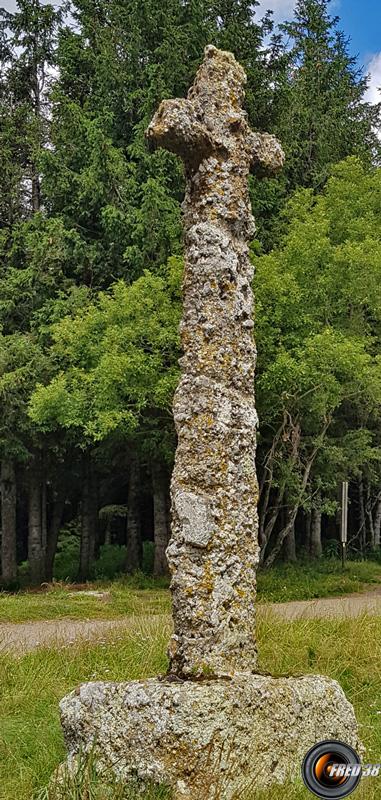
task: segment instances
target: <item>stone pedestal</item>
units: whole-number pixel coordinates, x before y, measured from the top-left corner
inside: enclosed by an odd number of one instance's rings
[[[352,707],[336,682],[321,676],[307,676],[299,678],[275,678],[239,672],[231,679],[176,682],[156,679],[126,683],[88,683],[61,701],[62,724],[70,757],[94,750],[99,770],[111,770],[123,781],[136,776],[173,787],[175,800],[234,800],[244,792],[279,784],[300,775],[302,761],[309,748],[322,739],[338,739],[359,748],[356,719]]]

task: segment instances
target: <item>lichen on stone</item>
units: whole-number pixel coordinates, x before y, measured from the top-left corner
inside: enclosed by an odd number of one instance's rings
[[[184,207],[185,263],[181,332],[184,355],[181,360],[182,376],[174,399],[174,417],[178,435],[178,445],[172,481],[172,537],[167,554],[172,577],[174,636],[169,649],[172,670],[181,676],[210,674],[221,675],[256,667],[256,648],[254,619],[255,573],[258,561],[257,524],[257,489],[255,458],[257,416],[254,399],[254,374],[256,353],[253,334],[252,266],[249,259],[249,242],[255,231],[247,184],[249,170],[271,172],[280,168],[284,157],[279,143],[271,135],[251,132],[243,106],[246,75],[232,54],[207,46],[203,62],[186,99],[164,100],[147,129],[148,141],[177,153],[184,161],[187,179]]]
[[[70,753],[69,764],[75,763],[75,755],[91,753],[100,772],[108,773],[111,769],[123,783],[136,776],[142,781],[168,784],[173,790],[174,800],[232,800],[299,776],[302,760],[311,746],[324,739],[339,739],[361,750],[354,711],[336,682],[318,675],[311,675],[300,678],[280,678],[238,673],[230,680],[214,679],[209,664],[204,661],[193,677],[203,677],[198,681],[172,682],[155,679],[116,684],[111,683],[87,684],[61,701],[61,712],[66,742]]]
[[[255,464],[257,414],[254,399],[255,346],[252,333],[253,321],[252,268],[247,247],[255,229],[246,183],[250,169],[260,173],[279,168],[284,160],[281,147],[272,136],[251,132],[243,109],[245,73],[232,55],[209,47],[186,100],[165,100],[147,130],[149,141],[172,150],[184,159],[187,178],[184,217],[186,251],[183,296],[181,379],[174,398],[174,417],[179,439],[172,482],[172,536],[167,552],[172,579],[174,631],[169,644],[170,674],[163,678],[119,684],[87,684],[61,701],[61,717],[71,764],[78,753],[95,752],[98,769],[111,770],[125,782],[131,776],[172,786],[175,800],[232,800],[299,775],[303,756],[320,739],[340,739],[358,748],[358,730],[353,710],[336,682],[320,676],[276,679],[254,674],[256,663],[255,609],[256,570],[258,561],[257,522],[258,489]]]

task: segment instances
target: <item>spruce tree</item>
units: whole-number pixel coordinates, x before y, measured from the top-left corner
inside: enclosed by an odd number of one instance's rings
[[[364,100],[368,80],[359,65],[357,57],[350,54],[348,40],[339,28],[339,17],[331,16],[329,12],[330,0],[297,0],[293,20],[280,26],[280,35],[273,37],[270,49],[269,64],[273,63],[273,130],[281,141],[286,153],[286,163],[281,175],[275,179],[252,183],[252,200],[259,226],[259,241],[265,250],[272,249],[283,229],[282,210],[286,200],[295,189],[302,187],[312,188],[318,192],[322,192],[334,164],[351,155],[359,156],[364,163],[378,163],[381,156],[381,147],[378,135],[381,123],[380,106],[372,106]]]
[[[321,188],[327,179],[331,166],[349,155],[357,155],[367,162],[381,153],[375,129],[380,122],[379,107],[372,106],[363,99],[368,81],[358,64],[358,58],[349,54],[349,42],[339,28],[339,19],[329,14],[329,0],[298,0],[292,22],[284,24],[283,31],[292,42],[289,76],[288,102],[284,104],[283,113],[276,127],[287,151],[287,174],[289,191],[300,186]]]
[[[1,363],[0,376],[3,404],[0,438],[2,515],[2,577],[4,583],[14,580],[16,568],[16,515],[17,483],[20,473],[20,463],[33,464],[29,474],[33,477],[40,510],[39,525],[33,524],[34,542],[29,547],[32,580],[37,583],[45,577],[46,524],[47,474],[38,466],[46,462],[40,437],[34,435],[26,414],[26,402],[37,377],[43,374],[45,365],[44,357],[33,328],[33,313],[56,291],[54,276],[56,265],[52,252],[56,243],[50,235],[46,236],[42,210],[41,187],[41,155],[49,145],[49,91],[55,59],[56,34],[62,19],[63,10],[56,11],[52,5],[44,5],[38,0],[18,0],[15,14],[0,10],[1,41],[0,46],[1,71],[0,90],[0,151],[3,167],[0,190],[1,197],[0,210],[0,285]]]
[[[149,154],[143,132],[162,98],[184,96],[202,59],[205,45],[209,43],[234,51],[248,73],[247,106],[251,124],[255,127],[269,129],[273,109],[274,58],[269,65],[264,44],[271,25],[268,15],[262,23],[256,18],[257,3],[227,0],[166,0],[159,5],[152,0],[143,0],[138,4],[132,0],[111,0],[106,4],[91,0],[74,0],[72,11],[76,24],[61,33],[58,62],[59,77],[53,97],[52,149],[45,157],[43,185],[50,213],[64,218],[66,226],[78,230],[84,242],[89,265],[83,276],[94,287],[105,287],[118,277],[131,281],[146,268],[157,269],[170,256],[181,252],[180,206],[184,187],[181,165],[174,156],[162,150]]]

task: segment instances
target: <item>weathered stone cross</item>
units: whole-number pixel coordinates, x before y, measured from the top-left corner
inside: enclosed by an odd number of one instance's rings
[[[172,537],[167,552],[172,578],[174,633],[170,645],[171,672],[181,676],[223,675],[254,668],[256,661],[254,605],[256,567],[258,559],[257,530],[257,485],[255,464],[256,416],[254,397],[255,346],[252,334],[253,323],[252,270],[248,255],[248,243],[255,231],[247,184],[249,170],[273,171],[283,166],[283,151],[272,135],[252,133],[242,106],[246,76],[232,54],[209,46],[187,99],[164,100],[146,132],[150,141],[180,155],[185,164],[187,183],[184,211],[186,257],[183,295],[182,346],[182,377],[174,400],[174,416],[179,439],[172,482]]]
[[[256,416],[253,392],[255,349],[252,334],[252,271],[248,255],[248,242],[254,231],[247,188],[248,169],[276,169],[283,161],[282,149],[272,137],[251,132],[241,107],[245,74],[232,55],[209,47],[187,100],[164,101],[148,129],[149,138],[181,155],[186,165],[187,189],[185,204],[186,247],[184,297],[182,378],[175,397],[174,410],[179,440],[172,485],[173,535],[167,552],[171,569],[175,632],[170,642],[171,676],[121,683],[92,683],[83,685],[61,701],[61,717],[69,752],[70,770],[85,752],[95,756],[98,771],[113,771],[124,783],[135,777],[169,785],[176,800],[223,798],[229,800],[299,775],[306,752],[318,741],[335,738],[358,747],[358,730],[353,710],[337,683],[321,676],[275,678],[254,674],[256,658],[254,619],[255,576],[258,553],[256,504],[255,439]],[[180,680],[194,677],[208,680]]]

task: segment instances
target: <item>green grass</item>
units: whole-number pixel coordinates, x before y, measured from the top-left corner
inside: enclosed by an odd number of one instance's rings
[[[171,800],[172,794],[168,787],[151,784],[146,784],[144,788],[144,794],[142,798],[142,787],[137,781],[131,780],[127,784],[117,780],[115,776],[111,773],[99,775],[93,753],[88,756],[79,755],[76,760],[76,770],[68,769],[63,764],[50,781],[48,786],[37,793],[36,800],[139,800]]]
[[[3,654],[0,658],[0,800],[60,800],[59,794],[49,795],[44,789],[55,769],[65,755],[58,714],[58,700],[80,683],[89,680],[124,680],[158,674],[166,668],[165,651],[171,623],[158,618],[147,620],[137,618],[131,631],[96,645],[79,645],[59,650],[41,650],[18,658]],[[324,673],[338,680],[354,704],[361,727],[361,736],[367,748],[367,759],[381,761],[381,618],[366,617],[355,620],[314,620],[284,623],[265,613],[260,619],[258,629],[260,660],[259,669],[276,674]],[[63,800],[131,800],[135,797],[134,791],[90,780],[90,788],[86,781],[67,789]],[[306,800],[312,796],[301,786],[269,790],[262,796],[256,795],[254,800]],[[381,795],[380,779],[366,781],[356,797],[371,800]],[[165,798],[161,792],[146,794],[145,800]]]
[[[78,646],[56,650],[40,650],[18,658],[2,654],[0,660],[0,800],[31,800],[47,783],[51,774],[64,756],[64,747],[59,723],[58,706],[59,699],[81,682],[93,680],[119,680],[134,679],[162,672],[166,667],[165,649],[169,635],[169,623],[164,625],[161,619],[153,617],[150,621],[136,619],[136,625],[126,634],[114,637],[94,646]]]
[[[124,616],[159,614],[167,613],[170,609],[170,599],[168,589],[162,587],[160,582],[153,588],[137,588],[132,579],[108,584],[92,584],[84,589],[101,591],[110,596],[104,599],[83,594],[72,587],[63,585],[48,587],[45,591],[33,592],[20,592],[16,594],[0,593],[0,622],[19,622],[68,618],[73,619],[114,619]]]
[[[381,564],[373,561],[348,562],[343,571],[341,562],[332,559],[322,559],[316,562],[297,564],[282,564],[274,566],[271,570],[258,572],[258,597],[261,602],[283,602],[295,600],[305,600],[323,597],[338,596],[349,593],[364,591],[373,584],[381,584]]]
[[[170,600],[167,581],[150,579],[140,575],[111,582],[89,584],[88,589],[102,590],[111,596],[105,600],[84,595],[63,584],[48,587],[44,592],[21,592],[17,594],[0,593],[0,622],[24,622],[29,620],[70,619],[111,619],[126,616],[168,613],[170,609]],[[277,602],[325,597],[366,590],[369,585],[381,583],[381,564],[372,561],[360,562],[349,562],[343,572],[340,562],[332,560],[322,560],[312,564],[278,565],[267,572],[260,572],[258,576],[258,602]]]

